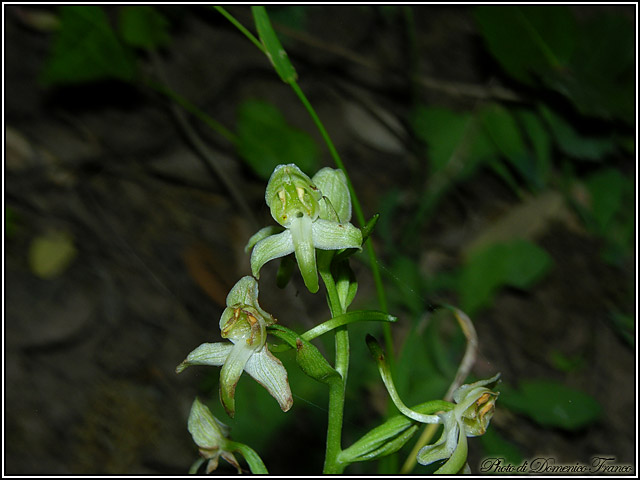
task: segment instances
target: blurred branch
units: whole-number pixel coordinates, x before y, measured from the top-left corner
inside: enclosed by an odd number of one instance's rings
[[[171,111],[183,132],[199,155],[205,166],[212,175],[220,180],[233,199],[233,203],[239,207],[244,217],[250,221],[252,228],[258,228],[259,224],[252,211],[244,199],[240,194],[241,189],[235,187],[235,183],[220,166],[215,160],[216,155],[206,144],[189,123],[181,107],[194,114],[194,107],[173,92],[164,73],[161,62],[156,52],[151,51],[150,56],[156,73],[163,87],[161,92],[168,95],[172,100],[170,105]],[[230,141],[234,141],[235,137],[232,133],[225,129],[219,132]],[[215,130],[220,131],[212,125],[210,120],[202,119],[203,115],[199,113],[196,115]]]
[[[415,75],[412,81],[425,88],[453,96],[471,97],[477,99],[493,99],[505,101],[524,101],[525,99],[515,92],[504,87],[493,85],[488,86],[458,82],[446,81],[422,75]],[[376,63],[350,50],[338,45],[327,42],[305,32],[298,30],[273,22],[274,29],[304,44],[330,53],[368,69],[399,77],[400,75],[387,69]]]

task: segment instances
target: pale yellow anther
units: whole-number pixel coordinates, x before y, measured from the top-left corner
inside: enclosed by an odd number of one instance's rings
[[[296,187],[296,190],[298,197],[303,204],[305,203],[304,200],[304,196],[305,192],[303,188],[301,187]]]
[[[280,190],[278,193],[278,196],[279,198],[282,203],[283,207],[286,207],[286,199],[285,192],[284,190]]]

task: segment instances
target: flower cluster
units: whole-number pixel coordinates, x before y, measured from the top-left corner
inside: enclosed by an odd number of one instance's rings
[[[265,199],[279,227],[265,227],[248,240],[247,250],[253,249],[251,256],[252,277],[246,276],[239,280],[226,297],[226,305],[219,322],[222,337],[231,342],[204,343],[191,352],[175,370],[179,373],[191,365],[221,366],[220,381],[220,397],[222,405],[232,418],[235,413],[235,389],[242,372],[246,372],[268,390],[285,412],[291,408],[293,401],[284,365],[268,350],[266,327],[275,323],[276,319],[258,305],[258,279],[261,267],[268,261],[294,253],[307,288],[314,293],[319,289],[315,249],[336,250],[347,248],[361,249],[362,232],[351,224],[351,200],[344,172],[325,167],[311,179],[294,164],[277,166],[267,185]]]

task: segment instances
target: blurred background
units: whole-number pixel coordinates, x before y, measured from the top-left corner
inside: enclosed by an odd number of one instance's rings
[[[218,323],[229,288],[251,269],[243,247],[254,232],[273,222],[263,198],[266,182],[275,164],[296,163],[309,174],[333,163],[319,134],[290,87],[281,82],[264,55],[215,10],[202,6],[4,6],[5,192],[5,466],[5,474],[184,474],[199,455],[185,424],[196,394],[231,428],[232,437],[256,449],[272,474],[313,474],[322,471],[326,425],[326,387],[301,374],[289,353],[278,355],[287,366],[295,404],[285,415],[266,391],[244,374],[238,383],[236,420],[228,418],[218,403],[218,368],[194,367],[177,376],[174,368],[200,343],[220,340]],[[540,456],[567,464],[584,463],[601,454],[636,465],[635,191],[636,187],[635,6],[328,6],[269,6],[268,13],[299,75],[299,83],[325,125],[349,171],[366,217],[381,215],[372,239],[386,286],[390,311],[400,319],[393,327],[398,390],[409,406],[445,395],[464,350],[465,340],[453,319],[429,311],[433,302],[453,303],[470,314],[479,335],[479,353],[468,382],[502,373],[497,410],[487,435],[470,440],[469,464],[474,473],[485,456],[501,457],[515,465]],[[381,337],[381,327],[370,324],[351,328],[351,362],[344,431],[345,447],[394,411],[363,341],[367,332]],[[260,303],[284,325],[301,332],[329,317],[323,294],[309,295],[297,273],[283,291],[275,286],[276,261],[262,269]],[[352,261],[360,285],[354,308],[379,308],[366,255]],[[379,462],[351,465],[345,474],[397,472],[411,450],[412,441],[399,454]],[[248,5],[227,8],[247,29],[256,32]],[[331,341],[316,342],[331,359]],[[412,473],[430,473],[435,467],[417,466]],[[222,461],[217,474],[236,471]]]

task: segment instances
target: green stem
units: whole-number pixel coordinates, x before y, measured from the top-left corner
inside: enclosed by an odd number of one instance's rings
[[[346,466],[338,458],[342,450],[342,427],[344,411],[345,393],[349,362],[349,339],[347,326],[343,325],[336,330],[335,343],[336,353],[335,368],[341,376],[342,381],[337,381],[330,384],[325,462],[323,473],[328,474],[341,474]],[[334,280],[331,274],[328,261],[323,263],[320,269],[320,275],[325,285],[332,318],[345,313],[342,308]]]
[[[224,8],[220,6],[213,6],[213,8],[223,15],[228,20],[242,33],[261,51],[266,54],[265,48],[259,40],[228,12]]]
[[[268,474],[268,471],[262,460],[258,454],[252,448],[247,445],[238,442],[228,441],[228,448],[232,451],[236,451],[241,453],[249,465],[250,469],[253,474]]]

